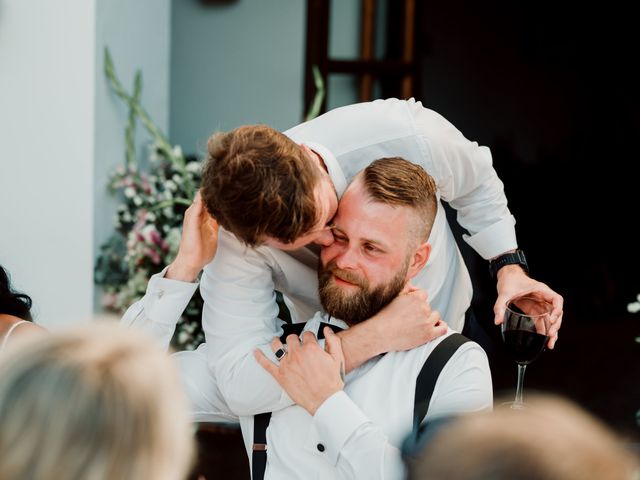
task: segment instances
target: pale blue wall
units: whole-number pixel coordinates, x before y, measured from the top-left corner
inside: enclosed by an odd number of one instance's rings
[[[279,129],[285,129],[301,120],[302,107],[302,82],[304,51],[305,2],[300,0],[239,0],[226,6],[204,6],[196,0],[173,0],[172,21],[171,84],[171,106],[170,135],[173,142],[181,145],[186,153],[202,152],[211,133],[216,130],[227,130],[246,123],[265,123]]]
[[[127,106],[110,91],[104,72],[103,52],[106,45],[110,50],[118,76],[126,89],[131,93],[135,71],[140,69],[143,75],[142,104],[154,121],[164,132],[168,132],[169,120],[170,16],[171,0],[96,0],[96,57],[95,61],[96,77],[95,190],[94,255],[114,230],[113,219],[117,202],[115,198],[107,193],[107,178],[116,166],[124,161],[125,141],[124,135],[128,114]],[[149,136],[139,121],[136,133],[137,158],[144,159],[148,153]]]
[[[214,130],[227,130],[246,123],[265,123],[282,130],[299,123],[303,116],[303,79],[306,21],[306,0],[237,0],[229,5],[217,6],[203,6],[198,0],[172,0],[171,104],[170,138],[188,153],[203,153],[208,138]],[[332,2],[332,23],[330,49],[332,55],[347,58],[357,55],[359,6],[359,0],[340,0]],[[356,100],[353,80],[349,78],[332,78],[330,82],[331,94],[328,101],[330,107],[351,103]]]

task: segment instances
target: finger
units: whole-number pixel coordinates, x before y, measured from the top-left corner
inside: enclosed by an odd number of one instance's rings
[[[561,320],[563,313],[563,305],[564,301],[562,296],[556,294],[551,301],[553,308],[551,315],[552,321]]]
[[[441,321],[433,328],[433,336],[432,340],[439,337],[443,335],[448,332],[448,327],[446,323]]]
[[[408,293],[408,294],[417,298],[421,301],[427,301],[427,296],[426,292],[418,288],[415,288],[415,289]]]
[[[257,349],[254,352],[254,356],[259,364],[269,373],[277,380],[279,372],[279,367],[267,358],[261,350]]]
[[[548,334],[550,338],[554,338],[553,345],[557,339],[557,335],[561,325],[562,321],[562,313],[558,318],[554,320],[552,316],[551,323],[551,324],[549,328]]]
[[[344,360],[343,352],[341,346],[341,341],[339,337],[334,333],[330,327],[324,327],[325,345],[326,350],[335,360],[342,361]]]
[[[292,353],[301,347],[299,336],[295,334],[291,334],[286,337],[286,342],[289,354],[290,353]]]
[[[554,335],[550,337],[547,345],[550,350],[553,350],[558,339],[558,334],[556,331],[555,335]]]
[[[506,308],[506,302],[507,302],[505,298],[499,296],[496,301],[494,308],[494,325],[500,325],[503,321]]]
[[[279,349],[282,348],[283,345],[279,338],[280,337],[274,337],[274,338],[271,343],[271,348],[274,353]]]
[[[310,331],[306,331],[302,333],[301,339],[301,343],[304,344],[317,343],[317,339],[315,335],[311,332]]]
[[[400,295],[410,293],[414,291],[418,290],[418,288],[409,282],[407,282],[402,290],[399,294]]]

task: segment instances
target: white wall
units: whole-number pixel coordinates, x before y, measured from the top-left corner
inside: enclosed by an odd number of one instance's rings
[[[93,234],[92,229],[93,203],[94,100],[95,3],[87,0],[66,0],[62,2],[43,0],[5,0],[0,3],[0,205],[0,263],[11,273],[15,285],[34,298],[36,317],[47,325],[85,317],[92,311]]]
[[[39,323],[53,327],[89,318],[94,308],[93,265],[98,239],[107,232],[111,219],[104,204],[105,169],[123,158],[124,109],[108,96],[101,71],[102,46],[106,40],[114,45],[113,53],[124,80],[131,77],[134,66],[143,63],[150,70],[145,91],[145,103],[165,127],[167,122],[168,73],[169,0],[139,0],[135,2],[108,0],[0,0],[0,217],[0,262],[11,274],[15,287],[29,294],[34,300],[34,316]]]

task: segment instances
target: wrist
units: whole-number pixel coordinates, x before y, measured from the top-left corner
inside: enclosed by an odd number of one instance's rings
[[[311,416],[314,416],[318,409],[330,398],[338,392],[343,389],[339,388],[332,391],[327,395],[323,395],[316,400],[312,401],[306,406],[302,407],[308,411]]]
[[[358,367],[370,359],[388,351],[384,342],[385,339],[384,330],[379,327],[382,323],[379,317],[380,313],[373,317],[348,329],[342,331],[337,334],[340,338],[345,359],[345,371],[347,373]]]
[[[499,275],[505,271],[509,266],[512,273],[516,267],[528,277],[529,269],[527,261],[523,251],[519,249],[514,251],[510,251],[491,259],[489,263],[489,272],[492,278],[499,279]]]
[[[507,265],[498,270],[496,274],[496,278],[499,282],[503,278],[508,276],[515,275],[521,275],[523,274],[528,276],[526,271],[521,265],[517,264],[510,264],[512,265]]]
[[[201,268],[197,268],[189,265],[178,258],[176,258],[169,266],[165,275],[165,278],[180,281],[192,283],[196,281],[197,277],[200,272]]]

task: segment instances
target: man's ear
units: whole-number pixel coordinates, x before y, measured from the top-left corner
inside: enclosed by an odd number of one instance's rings
[[[414,252],[411,258],[407,274],[407,279],[410,280],[424,267],[428,260],[430,256],[431,250],[431,245],[426,242],[421,244],[420,244]]]

